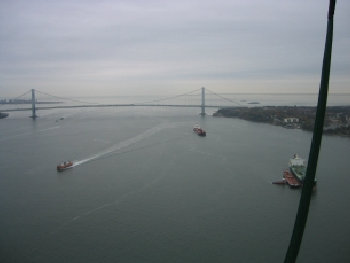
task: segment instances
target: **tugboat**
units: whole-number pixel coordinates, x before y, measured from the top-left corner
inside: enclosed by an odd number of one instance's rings
[[[7,113],[0,112],[0,119],[3,119],[8,117],[10,115]]]
[[[61,172],[65,170],[73,167],[73,162],[71,161],[63,161],[65,162],[61,162],[58,166],[57,164],[57,171],[60,172]]]
[[[202,137],[205,137],[206,135],[206,131],[204,129],[200,128],[200,127],[197,123],[195,126],[194,124],[193,130],[196,134]]]
[[[303,184],[306,174],[306,168],[304,164],[304,159],[301,158],[297,155],[299,154],[295,154],[294,153],[293,158],[290,159],[288,164],[289,168],[289,169],[284,171],[283,174],[283,181],[272,182],[274,183],[272,184],[286,184],[290,186],[290,188],[300,188]],[[314,185],[314,189],[316,189],[316,180],[315,178]]]
[[[302,185],[302,183],[295,178],[288,170],[285,170],[283,173],[283,178],[286,184],[290,186],[289,187],[293,189],[300,188]]]

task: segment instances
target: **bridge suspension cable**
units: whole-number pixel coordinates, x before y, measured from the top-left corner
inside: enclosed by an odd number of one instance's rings
[[[180,97],[190,95],[201,90],[202,89],[198,89],[188,92],[178,95],[167,97],[162,98],[149,101],[141,103],[139,104],[147,104],[151,103],[164,101],[177,98]]]
[[[21,95],[14,98],[10,98],[13,99],[15,99],[13,100],[18,99],[25,96],[26,95],[31,92],[31,89],[27,91]]]
[[[89,104],[94,105],[102,105],[98,103],[96,103],[88,102],[76,99],[67,98],[63,97],[59,97],[59,96],[52,95],[48,93],[37,90],[34,90],[37,92],[44,95],[58,99],[62,100],[66,100],[74,102]]]
[[[16,97],[10,98],[8,99],[12,100],[16,100],[20,98],[25,96],[26,95],[32,91],[30,90],[27,91],[21,95]],[[4,106],[6,104],[0,104],[0,106]]]
[[[35,114],[36,109],[60,108],[79,107],[100,107],[123,106],[164,106],[187,107],[202,107],[202,113],[205,112],[205,107],[220,107],[222,106],[210,104],[206,106],[203,102],[204,97],[205,99],[205,92],[203,95],[204,88],[200,88],[194,90],[177,95],[150,100],[151,101],[140,103],[136,103],[120,104],[116,103],[112,104],[104,104],[93,102],[83,101],[83,100],[64,97],[53,95],[49,93],[37,90],[32,89],[27,91],[16,98],[20,98],[32,92],[32,110]],[[45,104],[45,101],[42,101],[46,97],[54,98],[63,101],[70,101],[84,105],[72,105],[56,106],[52,106],[36,107],[35,105],[36,103]],[[202,98],[202,104],[197,103],[199,102],[192,103],[188,101],[184,104],[174,103],[171,104],[159,103],[160,102],[178,98],[187,96],[186,100],[193,100],[193,96],[200,96],[201,93]],[[242,106],[241,104],[229,98],[227,98],[213,91],[207,89],[210,95],[214,95],[225,101]],[[35,90],[41,97],[41,102],[36,102],[35,95]],[[9,111],[20,110],[22,109],[9,109]],[[28,108],[24,108],[21,110],[28,110]],[[46,102],[51,104],[52,102]],[[58,100],[56,103],[60,103]]]
[[[223,96],[216,93],[215,92],[208,89],[205,89],[208,91],[212,94],[226,101],[230,102],[234,104],[236,104],[240,106],[244,106],[238,102],[235,101],[231,99],[224,97]]]

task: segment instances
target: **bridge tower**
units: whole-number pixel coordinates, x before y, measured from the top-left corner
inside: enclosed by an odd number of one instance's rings
[[[199,115],[204,116],[206,115],[205,110],[205,87],[202,87],[201,90],[201,114]]]
[[[38,116],[37,117],[36,112],[35,97],[35,89],[32,89],[32,115],[30,116],[32,119],[36,119]]]

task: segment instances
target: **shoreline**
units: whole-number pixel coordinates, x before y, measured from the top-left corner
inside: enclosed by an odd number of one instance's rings
[[[238,106],[236,107],[232,107],[222,108],[216,111],[213,115],[214,117],[237,118],[249,121],[267,123],[289,129],[299,129],[308,131],[312,131],[313,129],[316,111],[316,106],[262,106],[250,107]],[[350,137],[350,106],[327,106],[324,128],[324,134],[329,135],[336,135],[344,137]]]

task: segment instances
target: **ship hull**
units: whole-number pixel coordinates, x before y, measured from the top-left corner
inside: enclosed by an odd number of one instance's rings
[[[73,162],[69,161],[65,162],[64,162],[58,165],[57,167],[57,171],[60,172],[64,171],[65,170],[69,169],[73,167]]]
[[[301,183],[302,183],[305,177],[305,173],[300,171],[302,170],[300,169],[304,169],[302,168],[290,167],[290,171],[297,180]]]
[[[0,119],[3,119],[8,117],[10,115],[8,113],[4,113],[0,112]]]
[[[302,184],[292,173],[287,170],[285,171],[284,171],[283,175],[284,181],[285,179],[286,184],[290,186],[290,188],[295,189],[299,188],[303,185]]]
[[[194,134],[195,132],[198,136],[205,137],[206,135],[206,131],[201,128],[197,125],[195,125],[195,127],[193,128]]]
[[[294,176],[302,185],[305,179],[306,173],[306,169],[305,167],[301,167],[300,169],[300,167],[296,168],[294,167],[290,167],[290,171],[293,176]],[[316,186],[317,182],[316,178],[313,185]],[[300,170],[301,169],[303,170]]]

